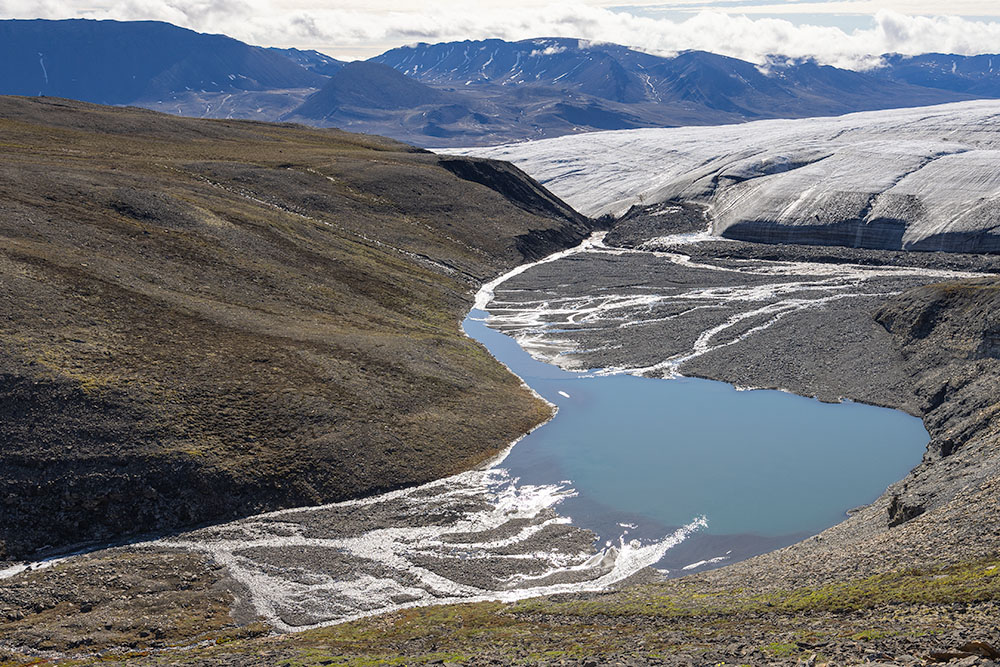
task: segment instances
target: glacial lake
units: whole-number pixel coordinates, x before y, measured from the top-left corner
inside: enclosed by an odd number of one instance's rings
[[[566,371],[531,358],[513,339],[485,326],[486,312],[474,309],[464,323],[465,330],[537,392],[560,408],[556,418],[522,439],[500,465],[526,485],[566,481],[577,493],[559,504],[556,511],[598,535],[602,546],[624,539],[657,540],[703,516],[707,524],[669,552],[657,566],[675,575],[733,562],[799,541],[844,520],[847,510],[874,501],[890,484],[903,478],[921,459],[929,437],[920,420],[899,411],[848,402],[832,404],[773,390],[741,391],[726,383],[690,378],[664,380],[625,375],[598,376]]]

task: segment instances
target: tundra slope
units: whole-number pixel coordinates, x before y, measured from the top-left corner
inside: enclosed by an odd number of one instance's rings
[[[489,161],[439,157],[390,140],[295,126],[181,119],[143,110],[109,108],[62,100],[0,97],[0,406],[0,559],[26,557],[42,547],[105,540],[140,531],[173,529],[273,509],[350,498],[436,479],[477,465],[549,415],[549,409],[458,328],[479,283],[507,268],[577,242],[589,233],[590,224],[515,168]]]
[[[867,112],[832,118],[761,121],[740,125],[603,132],[463,152],[515,162],[580,211],[591,215],[622,214],[635,204],[649,206],[663,202],[689,202],[706,206],[713,234],[728,238],[767,243],[776,242],[870,248],[985,253],[1000,252],[1000,105],[992,100],[909,109]]]

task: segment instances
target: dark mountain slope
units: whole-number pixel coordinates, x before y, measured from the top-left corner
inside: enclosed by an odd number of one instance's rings
[[[476,159],[475,182],[461,178],[460,159],[440,157],[385,139],[294,126],[180,119],[140,110],[99,107],[77,102],[0,97],[0,424],[0,555],[23,556],[38,548],[185,525],[268,509],[353,497],[440,477],[477,464],[548,415],[548,410],[458,327],[478,283],[525,260],[577,241],[588,232],[588,223],[513,168]]]
[[[958,88],[917,85],[885,74],[848,71],[811,62],[772,62],[766,68],[733,58],[697,51],[685,52],[669,59],[610,44],[598,44],[574,39],[548,38],[510,42],[491,40],[428,44],[393,49],[373,59],[439,89],[461,91],[466,99],[466,106],[489,117],[496,126],[487,133],[460,123],[443,125],[435,141],[419,136],[419,129],[411,125],[400,135],[418,143],[443,146],[453,142],[490,143],[498,135],[507,134],[499,140],[526,139],[592,130],[733,123],[762,118],[822,116],[885,108],[928,105],[970,99],[972,94]]]
[[[492,113],[497,107],[453,90],[429,86],[378,62],[351,62],[334,75],[324,87],[307,98],[302,104],[283,115],[281,119],[313,125],[332,126],[400,137],[414,137],[426,142],[432,136],[437,144],[451,137],[463,137],[490,131],[490,126],[498,125],[498,120]],[[515,123],[507,109],[505,128]]]
[[[284,49],[270,46],[269,51],[283,55],[302,67],[313,72],[326,76],[331,76],[343,68],[346,63],[314,50],[303,50],[295,48],[288,48]]]
[[[760,115],[759,106],[765,100],[773,104],[788,104],[796,102],[796,95],[777,78],[767,76],[751,63],[709,53],[692,51],[680,54],[676,58],[661,62],[649,69],[651,77],[657,80],[654,91],[657,101],[679,101],[704,107],[712,110],[756,116]]]
[[[335,116],[339,112],[351,109],[395,110],[412,108],[445,100],[448,96],[387,66],[371,62],[351,62],[335,73],[321,89],[309,97],[294,113],[303,117],[321,120]]]
[[[875,70],[874,74],[893,80],[919,86],[960,92],[985,97],[1000,97],[1000,55],[990,54],[967,56],[948,54],[929,53],[913,56],[890,54],[883,56],[883,66]]]
[[[293,121],[384,135],[425,146],[486,145],[598,130],[736,123],[754,119],[826,116],[866,110],[929,105],[985,97],[1000,97],[1000,81],[989,56],[964,57],[933,54],[914,57],[886,56],[883,68],[859,72],[776,58],[764,66],[696,50],[664,58],[620,46],[566,38],[543,38],[509,42],[497,39],[419,45],[393,49],[367,62],[348,65],[316,51],[253,47],[223,36],[200,34],[163,23],[72,20],[64,21],[0,21],[0,93],[63,96],[104,103],[137,105],[174,114],[198,117]]]
[[[301,67],[282,54],[251,46],[225,36],[202,34],[161,22],[127,22],[75,19],[59,21],[39,20],[0,20],[0,94],[57,96],[109,104],[126,104],[146,99],[156,99],[177,92],[188,91],[234,92],[321,86],[326,77]]]
[[[692,51],[683,53],[653,69],[651,81],[655,82],[659,101],[666,102],[677,100],[698,105],[708,110],[739,114],[746,119],[823,116],[894,107],[931,105],[968,98],[961,92],[930,89],[903,82],[883,79],[871,74],[823,66],[811,61],[788,64],[776,64],[763,68],[741,60],[704,52]]]

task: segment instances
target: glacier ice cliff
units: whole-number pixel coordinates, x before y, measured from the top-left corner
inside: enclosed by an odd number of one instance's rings
[[[622,214],[634,205],[651,205],[668,201],[686,201],[705,204],[713,234],[747,241],[851,246],[865,248],[968,252],[1000,252],[1000,101],[990,100],[808,119],[759,121],[736,125],[599,132],[459,152],[513,161],[577,209],[589,215]]]

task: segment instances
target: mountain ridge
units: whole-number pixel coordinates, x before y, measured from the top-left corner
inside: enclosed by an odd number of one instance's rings
[[[282,120],[389,136],[422,146],[481,146],[600,130],[727,124],[770,118],[825,116],[885,108],[924,106],[1000,95],[1000,73],[993,72],[992,56],[886,55],[880,67],[864,71],[843,70],[812,61],[776,57],[761,65],[702,51],[685,51],[668,58],[617,45],[570,38],[534,38],[515,42],[493,39],[397,47],[352,67],[317,51],[255,47],[221,35],[205,35],[164,23],[100,21],[73,19],[64,21],[0,20],[0,93],[60,96],[101,103],[128,104],[194,117]],[[404,79],[376,69],[375,63],[395,69]],[[351,75],[367,67],[367,75]]]
[[[95,103],[124,104],[165,96],[184,89],[227,93],[316,86],[322,84],[324,77],[301,67],[283,55],[221,35],[207,35],[159,21],[120,22],[76,19],[56,20],[0,20],[0,80],[3,94],[57,96]]]
[[[974,95],[962,81],[923,86],[912,72],[893,76],[892,66],[864,72],[839,69],[809,60],[773,59],[763,66],[704,51],[686,51],[667,58],[612,44],[598,44],[571,38],[539,38],[510,42],[494,39],[407,46],[390,50],[372,59],[439,90],[449,97],[438,105],[418,106],[408,117],[397,117],[376,128],[379,132],[433,146],[486,145],[504,140],[519,141],[597,130],[739,123],[755,119],[825,116],[886,108],[920,106],[973,99]],[[322,114],[291,113],[305,122],[317,122]],[[1000,94],[1000,87],[980,86],[978,95]],[[426,123],[426,116],[445,115],[444,122]],[[912,66],[911,61],[897,58],[895,62]]]

